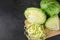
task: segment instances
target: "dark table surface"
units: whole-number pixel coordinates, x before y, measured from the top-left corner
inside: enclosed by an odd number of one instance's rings
[[[24,15],[24,11],[27,7],[31,7],[31,6],[35,7],[39,7],[39,4],[40,0],[0,0],[0,40],[27,40],[26,36],[24,34],[24,22],[25,18]],[[48,40],[60,40],[60,35],[57,35],[57,36],[46,39]]]

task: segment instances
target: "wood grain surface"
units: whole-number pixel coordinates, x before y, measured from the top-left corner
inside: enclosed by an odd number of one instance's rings
[[[56,31],[52,31],[52,30],[45,29],[45,30],[47,37],[47,38],[55,36],[60,34],[60,30]]]

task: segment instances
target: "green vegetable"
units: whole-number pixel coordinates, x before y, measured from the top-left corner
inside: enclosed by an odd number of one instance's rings
[[[49,18],[48,19],[45,24],[46,28],[50,29],[51,30],[59,30],[59,19],[58,15],[54,15],[56,16],[53,16]]]
[[[27,25],[25,30],[28,34],[29,35],[26,35],[28,39],[35,40],[45,39],[44,40],[46,39],[46,36],[44,30],[44,26],[42,25],[34,24],[30,24],[29,28],[26,28],[28,27]]]
[[[31,23],[35,23],[42,24],[46,21],[46,16],[44,12],[40,9],[39,8],[29,7],[31,8],[27,8],[24,14],[25,14],[26,19]]]
[[[42,0],[40,4],[41,8],[46,12],[48,12],[46,13],[50,16],[52,16],[59,13],[60,11],[60,4],[55,0]]]

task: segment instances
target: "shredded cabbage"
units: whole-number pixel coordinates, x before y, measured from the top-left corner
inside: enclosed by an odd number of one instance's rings
[[[30,26],[29,27],[25,25],[26,29],[24,30],[29,34],[27,35],[28,39],[36,39],[34,40],[46,39],[46,36],[44,30],[43,25],[34,24],[30,24]]]

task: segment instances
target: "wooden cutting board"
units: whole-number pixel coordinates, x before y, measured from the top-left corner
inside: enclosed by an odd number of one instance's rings
[[[47,36],[47,38],[55,36],[60,34],[60,30],[56,31],[48,30],[46,27],[45,31]],[[25,25],[30,23],[26,20],[24,21]]]
[[[60,34],[60,30],[58,31],[53,31],[46,29],[45,29],[47,37],[47,38],[55,36]]]

